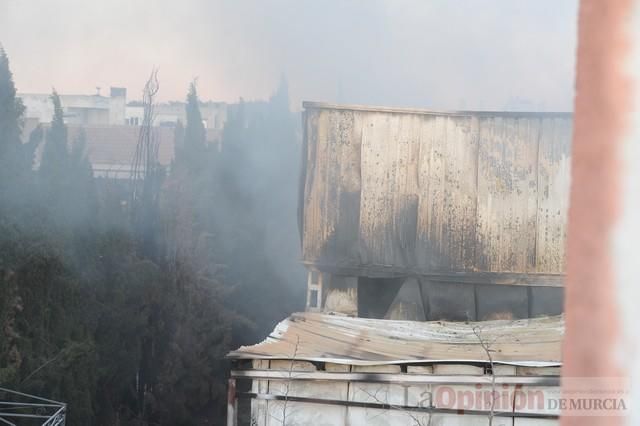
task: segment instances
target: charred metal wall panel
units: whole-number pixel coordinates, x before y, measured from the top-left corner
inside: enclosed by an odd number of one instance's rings
[[[305,103],[306,166],[303,174],[302,225],[303,261],[319,269],[338,274],[368,276],[421,275],[456,273],[562,274],[564,270],[567,204],[568,200],[570,143],[572,123],[571,115],[566,113],[465,112],[439,113],[415,110],[383,109]]]

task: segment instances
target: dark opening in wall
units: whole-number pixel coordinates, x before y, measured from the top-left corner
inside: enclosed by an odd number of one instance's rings
[[[387,313],[406,277],[396,278],[378,278],[358,277],[358,316],[365,318],[383,319]]]
[[[413,320],[478,321],[502,319],[509,320],[531,318],[542,316],[558,315],[563,312],[564,291],[562,287],[476,284],[472,283],[450,282],[405,277],[397,278],[375,278],[359,277],[357,294],[358,316],[363,318]]]

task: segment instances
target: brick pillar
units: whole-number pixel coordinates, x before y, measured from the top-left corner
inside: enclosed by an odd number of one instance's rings
[[[637,319],[640,294],[640,175],[637,171],[640,166],[640,117],[638,84],[640,80],[640,0],[581,0],[580,4],[574,129],[572,153],[572,181],[569,216],[566,296],[566,331],[563,375],[567,377],[638,377],[640,354]],[[635,419],[616,417],[562,417],[562,426],[631,425],[640,423],[639,403],[635,402]],[[640,381],[635,379],[636,389]]]

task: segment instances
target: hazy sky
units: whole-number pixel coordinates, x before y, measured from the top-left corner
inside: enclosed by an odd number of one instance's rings
[[[162,99],[183,99],[190,80],[197,76],[202,99],[233,101],[242,96],[246,99],[266,98],[273,90],[283,72],[288,78],[294,108],[302,100],[413,106],[447,109],[518,109],[569,110],[572,106],[576,35],[577,0],[153,0],[0,0],[0,42],[9,54],[19,92],[49,92],[54,85],[60,93],[94,93],[98,85],[106,95],[109,86],[127,86],[130,99],[138,97],[150,68],[158,66]]]

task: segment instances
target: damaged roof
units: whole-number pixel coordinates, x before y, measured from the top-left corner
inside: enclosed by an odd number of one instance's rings
[[[272,333],[261,343],[250,346],[243,346],[229,353],[228,357],[234,359],[287,359],[357,365],[405,364],[423,362],[468,362],[489,363],[488,350],[494,363],[524,366],[559,366],[561,362],[561,344],[564,332],[564,320],[562,316],[517,320],[502,320],[462,323],[437,321],[429,322],[399,321],[357,318],[306,312],[294,314],[278,324]]]

